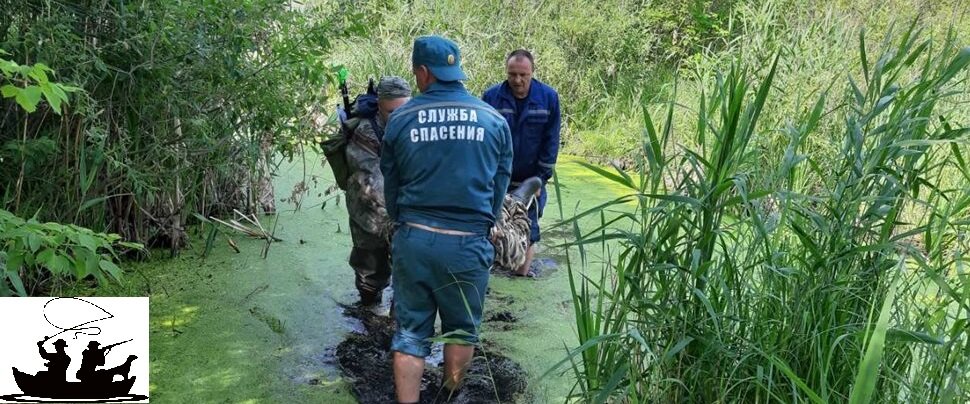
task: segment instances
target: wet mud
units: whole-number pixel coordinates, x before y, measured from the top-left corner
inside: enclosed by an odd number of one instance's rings
[[[352,386],[353,395],[363,404],[395,402],[392,365],[391,340],[394,330],[393,320],[385,314],[386,310],[369,308],[353,305],[343,305],[344,315],[359,321],[360,327],[355,328],[337,347],[335,354],[340,370]],[[425,372],[422,378],[420,404],[443,403],[467,404],[476,403],[514,403],[520,400],[527,387],[527,375],[519,364],[496,352],[486,340],[476,350],[476,355],[466,375],[463,385],[453,394],[442,388],[442,347],[439,343],[433,346],[431,355],[426,360]],[[506,320],[516,321],[511,313],[506,312],[493,315]]]
[[[519,319],[517,316],[510,311],[500,311],[487,316],[484,321],[490,324],[493,329],[497,329],[503,331],[509,331],[514,329]]]
[[[495,322],[514,323],[518,321],[518,317],[509,311],[499,311],[501,312],[494,313],[488,317],[485,321],[488,322]]]

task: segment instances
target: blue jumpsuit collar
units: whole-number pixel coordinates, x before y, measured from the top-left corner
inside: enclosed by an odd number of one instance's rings
[[[538,81],[534,78],[532,78],[530,84],[528,96],[524,99],[525,103],[525,107],[523,111],[514,117],[516,127],[521,126],[524,122],[527,115],[525,111],[532,109],[535,105],[534,97],[536,94]],[[501,97],[507,101],[513,108],[516,104],[516,98],[512,92],[507,80],[502,82],[499,93]]]
[[[507,80],[501,83],[499,93],[501,96],[509,101],[514,103],[516,99],[512,92]],[[537,84],[540,82],[534,78],[532,78],[530,83],[529,92],[525,100],[532,100],[536,93]]]
[[[439,91],[461,91],[465,90],[464,85],[459,81],[453,81],[447,82],[437,81],[432,83],[423,94],[428,94]]]

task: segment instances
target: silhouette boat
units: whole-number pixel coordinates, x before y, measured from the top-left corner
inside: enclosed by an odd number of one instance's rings
[[[104,399],[128,395],[137,377],[132,377],[118,381],[114,381],[107,383],[99,383],[71,382],[63,381],[58,383],[19,371],[16,367],[12,367],[16,383],[25,395],[44,398],[91,399]]]

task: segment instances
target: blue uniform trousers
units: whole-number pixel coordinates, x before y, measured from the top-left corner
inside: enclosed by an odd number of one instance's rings
[[[442,322],[442,332],[446,338],[472,344],[477,343],[490,267],[494,259],[494,247],[484,235],[459,236],[436,233],[403,224],[394,234],[391,247],[392,265],[392,285],[394,292],[394,307],[397,329],[392,341],[391,350],[419,357],[426,357],[429,353],[436,315],[440,315]]]

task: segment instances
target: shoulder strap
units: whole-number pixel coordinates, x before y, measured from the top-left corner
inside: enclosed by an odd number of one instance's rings
[[[350,141],[354,143],[375,155],[380,156],[381,144],[381,140],[383,136],[383,131],[376,123],[375,118],[369,118],[371,128],[374,132],[377,139],[356,135],[356,131],[352,132]]]
[[[376,116],[369,118],[373,131],[374,130],[376,136],[378,141],[380,142],[383,140],[384,130],[381,126],[377,124]]]

